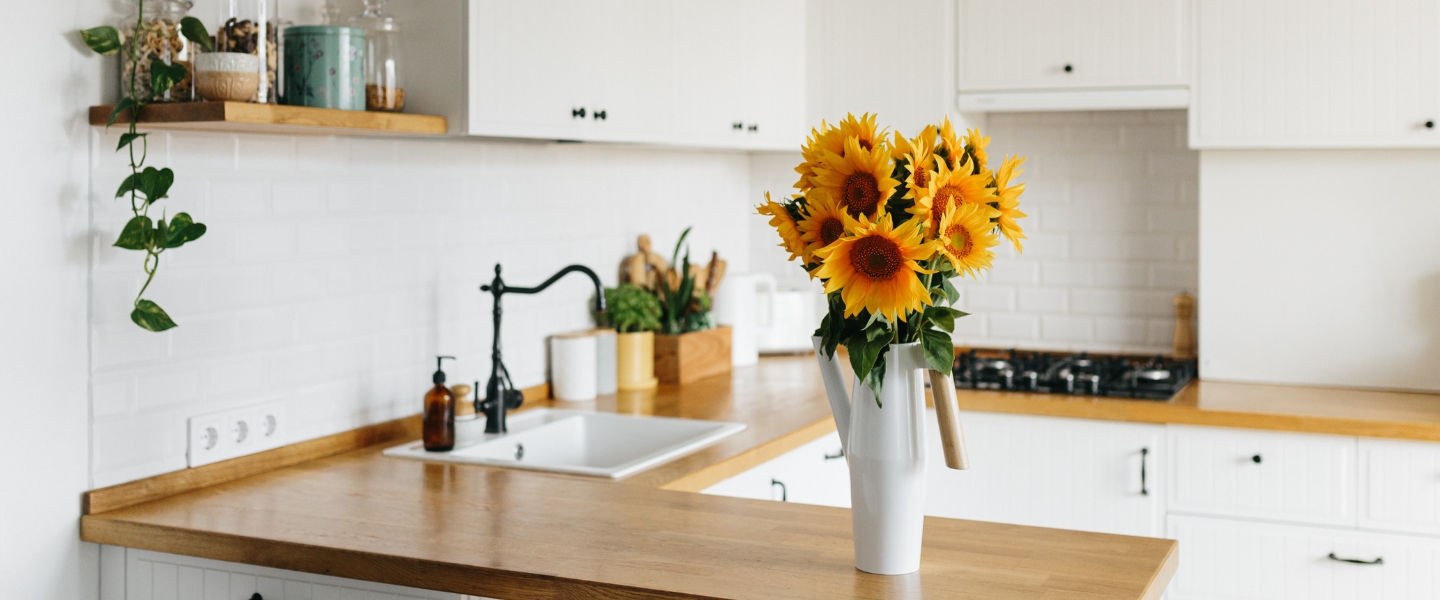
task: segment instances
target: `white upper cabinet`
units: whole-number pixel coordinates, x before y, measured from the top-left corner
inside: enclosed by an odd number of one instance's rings
[[[1186,0],[960,0],[958,19],[958,79],[960,109],[978,111],[1067,109],[1171,108],[1188,105],[1189,5]]]
[[[746,149],[796,148],[804,141],[804,0],[718,2],[694,0],[526,0],[412,0],[393,7],[406,27],[407,95],[410,110],[448,116],[454,133],[478,136],[559,140],[623,142]]]
[[[1318,1],[1196,0],[1195,106],[1191,113],[1191,146],[1199,148],[1308,148],[1411,147],[1440,145],[1436,124],[1440,116],[1440,4],[1433,0],[1326,0]]]

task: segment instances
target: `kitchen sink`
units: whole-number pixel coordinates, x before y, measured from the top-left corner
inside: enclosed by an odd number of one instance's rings
[[[494,466],[605,477],[619,479],[689,454],[745,429],[745,424],[664,417],[640,416],[566,409],[537,408],[512,415],[507,419],[508,434],[485,435],[479,443],[445,452],[426,452],[419,440],[385,450],[385,456],[430,461]]]

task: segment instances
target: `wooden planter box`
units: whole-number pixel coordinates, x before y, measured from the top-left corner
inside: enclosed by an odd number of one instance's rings
[[[732,329],[728,326],[722,326],[707,330],[679,335],[656,335],[654,343],[654,374],[662,384],[685,384],[704,378],[731,372],[732,368],[731,346],[732,342]]]

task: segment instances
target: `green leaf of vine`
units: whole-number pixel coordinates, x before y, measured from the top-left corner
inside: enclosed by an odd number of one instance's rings
[[[203,50],[207,52],[213,51],[213,44],[212,39],[202,22],[196,18],[187,16],[181,20],[181,33],[187,39],[200,45]]]
[[[126,97],[121,99],[112,111],[107,121],[107,127],[113,125],[117,119],[119,115],[136,106],[135,100],[131,97]]]
[[[93,51],[101,55],[110,55],[116,53],[121,47],[121,38],[119,30],[110,26],[102,26],[80,31],[83,42]]]
[[[136,216],[127,223],[113,246],[125,249],[136,250],[145,250],[154,230],[153,220],[145,216]]]
[[[129,145],[137,139],[143,138],[149,134],[146,133],[125,133],[121,135],[117,149],[117,151],[124,149],[125,147]]]
[[[132,321],[141,327],[153,332],[161,332],[178,326],[161,307],[151,301],[142,299],[137,301],[134,309],[131,314]]]
[[[168,249],[180,247],[186,243],[198,239],[204,235],[207,230],[206,225],[194,222],[188,214],[183,212],[175,215],[166,227],[161,227],[161,235],[164,241],[164,247]]]
[[[165,92],[184,79],[187,71],[184,65],[179,63],[167,64],[161,59],[156,58],[151,63],[151,78],[153,94],[157,96]]]
[[[147,204],[167,197],[168,192],[174,181],[174,173],[170,168],[156,169],[148,166],[140,175],[140,179],[137,188],[146,198]]]
[[[139,181],[139,174],[132,174],[125,179],[117,190],[115,197],[118,198],[126,196],[133,190],[138,189],[136,186]]]

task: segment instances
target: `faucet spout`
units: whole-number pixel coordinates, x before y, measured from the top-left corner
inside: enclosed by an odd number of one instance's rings
[[[482,285],[480,289],[491,294],[493,298],[492,372],[486,386],[486,398],[482,401],[477,400],[477,410],[487,416],[486,433],[501,434],[507,432],[506,421],[507,411],[520,407],[524,402],[523,394],[515,388],[503,363],[500,345],[501,322],[503,313],[501,300],[503,295],[508,293],[535,294],[544,290],[569,273],[580,272],[588,276],[595,286],[595,311],[603,314],[607,309],[603,286],[598,276],[592,269],[578,264],[565,267],[537,286],[533,287],[511,287],[506,285],[501,275],[501,265],[495,264],[495,276],[491,283]]]

